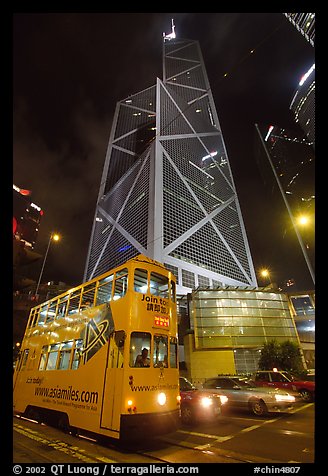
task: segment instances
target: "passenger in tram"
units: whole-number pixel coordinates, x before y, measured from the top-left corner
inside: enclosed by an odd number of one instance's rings
[[[150,367],[150,360],[148,357],[148,350],[147,348],[143,348],[141,354],[138,355],[135,362],[135,367]]]

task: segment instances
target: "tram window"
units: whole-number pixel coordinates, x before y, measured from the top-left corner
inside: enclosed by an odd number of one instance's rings
[[[98,291],[97,292],[96,305],[111,301],[112,297],[112,295],[113,275],[111,275],[106,277],[99,281]]]
[[[54,320],[56,315],[57,306],[58,300],[55,301],[50,303],[49,306],[47,314],[47,323],[48,323]]]
[[[151,335],[150,333],[142,332],[132,332],[130,340],[130,367],[136,367],[136,361],[138,356],[142,354],[142,349],[146,348],[148,351],[148,358],[150,358],[150,353]]]
[[[68,315],[74,314],[78,313],[79,309],[80,300],[81,296],[81,288],[71,294],[69,298],[68,311]]]
[[[60,344],[54,344],[50,346],[50,350],[47,363],[46,370],[55,370],[56,368],[57,359],[59,351]]]
[[[73,344],[73,340],[65,342],[63,342],[60,349],[59,356],[58,369],[62,369],[64,370],[69,369],[69,367],[71,352]]]
[[[171,337],[170,340],[169,354],[170,360],[169,358],[171,368],[177,368],[177,339],[173,337]]]
[[[168,367],[168,340],[167,336],[161,335],[154,335],[154,342],[153,363],[154,367]]]
[[[29,352],[29,349],[25,349],[23,352],[22,362],[20,370],[24,370],[26,366],[27,361]]]
[[[134,291],[140,293],[147,293],[148,289],[148,275],[147,270],[136,268],[134,274]]]
[[[174,281],[172,279],[171,281],[171,288],[170,286],[171,294],[171,300],[174,302],[176,302],[176,285]]]
[[[40,313],[38,321],[38,325],[44,325],[46,320],[47,314],[48,303],[46,304],[41,306],[40,309]]]
[[[34,327],[36,324],[38,316],[38,313],[36,309],[32,309],[31,312],[30,323],[30,327]]]
[[[66,314],[66,307],[67,309],[68,300],[69,296],[67,295],[61,298],[60,297],[58,308],[57,318],[62,317],[64,317]]]
[[[116,273],[115,279],[114,292],[113,300],[117,300],[121,298],[126,294],[127,288],[128,272],[127,268],[124,268]]]
[[[72,369],[74,370],[78,369],[80,363],[82,359],[82,355],[83,341],[82,339],[77,339],[76,341],[75,339],[75,344],[74,353],[72,361]]]
[[[46,346],[43,346],[41,352],[41,356],[39,366],[39,370],[44,370],[46,369],[46,365],[48,354],[48,345],[44,345]]]
[[[150,290],[151,294],[162,297],[163,298],[168,298],[168,279],[167,277],[154,272],[151,272],[150,281]]]
[[[94,301],[96,285],[96,282],[92,282],[91,284],[87,285],[84,286],[82,290],[82,302],[81,307],[84,306],[85,308],[85,304],[88,303],[92,306],[94,305]]]

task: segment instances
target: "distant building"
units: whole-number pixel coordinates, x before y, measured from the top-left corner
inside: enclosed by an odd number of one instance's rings
[[[30,265],[40,260],[42,256],[34,251],[34,247],[37,241],[40,223],[43,215],[42,209],[31,200],[31,191],[23,189],[13,184],[13,269],[14,273],[13,280],[13,286],[14,290],[20,290],[33,283],[34,281],[28,277],[30,269]]]
[[[255,137],[255,156],[266,188],[271,196],[271,200],[275,198],[273,192],[281,192],[291,220],[289,228],[293,228],[292,217],[296,224],[302,241],[302,251],[312,275],[314,275],[315,249],[315,153],[312,145],[299,128],[298,132],[284,129],[278,126],[260,126],[256,125],[257,133]],[[299,283],[293,281],[293,270],[290,269],[284,279],[289,280],[285,283],[278,283],[285,288]],[[299,223],[300,218],[309,220],[307,225]]]
[[[258,361],[260,357],[261,349],[268,341],[275,339],[278,343],[289,340],[295,343],[302,349],[300,340],[290,307],[290,303],[287,294],[263,288],[253,288],[230,287],[214,289],[197,289],[188,295],[189,321],[190,328],[184,336],[184,358],[187,370],[186,375],[196,383],[200,383],[206,378],[214,377],[218,374],[231,374],[252,372],[258,369]]]
[[[35,285],[26,286],[23,290],[19,291],[18,290],[13,293],[13,344],[15,349],[19,351],[19,347],[15,345],[21,342],[25,331],[29,315],[31,308],[42,302],[52,298],[64,292],[71,287],[62,282],[56,282],[52,281],[41,285],[39,289],[39,295],[35,296]]]
[[[162,263],[176,275],[178,294],[184,295],[198,286],[239,285],[257,285],[256,277],[240,207],[222,132],[198,41],[177,38],[172,23],[172,33],[163,37],[163,80],[157,79],[157,83],[118,102],[115,113],[101,182],[84,277],[85,281],[141,253]]]
[[[13,185],[13,236],[19,241],[23,242],[26,247],[32,250],[34,247],[37,240],[40,223],[43,214],[43,210],[31,200],[31,191],[22,189],[15,185]]]
[[[307,138],[299,133],[276,126],[270,126],[265,133],[263,129],[263,135],[266,146],[270,154],[272,162],[276,171],[289,203],[295,214],[307,211],[314,212],[315,196],[315,153],[311,145]]]

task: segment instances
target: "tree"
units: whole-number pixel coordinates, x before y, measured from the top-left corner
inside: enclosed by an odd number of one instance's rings
[[[281,343],[280,347],[281,353],[280,360],[281,358],[281,368],[284,370],[288,370],[294,373],[298,373],[304,370],[304,368],[302,360],[299,346],[293,342],[288,340]]]
[[[275,340],[272,340],[265,344],[261,352],[261,356],[259,360],[258,366],[260,370],[267,370],[275,368],[282,370],[286,370],[295,373],[301,373],[304,369],[299,346],[295,343],[289,340],[279,343]]]
[[[272,340],[266,343],[262,349],[260,358],[258,364],[260,370],[266,370],[274,368],[274,367],[279,368],[280,366],[280,347],[276,340]]]

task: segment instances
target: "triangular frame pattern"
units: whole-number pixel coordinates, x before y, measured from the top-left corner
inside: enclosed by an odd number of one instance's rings
[[[158,78],[156,84],[117,103],[101,182],[85,272],[85,280],[109,269],[140,253],[162,262],[177,275],[179,288],[187,293],[190,289],[183,279],[183,275],[194,275],[195,286],[204,281],[235,286],[257,286],[256,278],[244,225],[220,125],[198,42],[184,39],[177,39],[164,42],[163,82]]]

